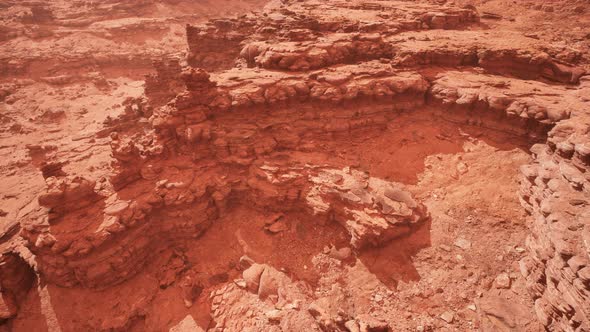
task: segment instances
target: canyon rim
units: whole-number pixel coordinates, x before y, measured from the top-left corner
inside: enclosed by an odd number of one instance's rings
[[[590,3],[586,0],[525,1],[485,0],[280,0],[105,0],[0,0],[0,331],[590,331],[590,75]]]

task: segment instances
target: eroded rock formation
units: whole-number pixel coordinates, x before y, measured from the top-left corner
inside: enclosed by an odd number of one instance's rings
[[[0,324],[16,316],[22,301],[31,287],[35,278],[34,272],[27,262],[17,254],[13,252],[8,254],[3,254],[0,258]]]
[[[527,242],[532,254],[521,261],[520,267],[523,274],[527,277],[529,289],[535,299],[535,311],[545,326],[551,329],[564,330],[575,328],[583,331],[589,329],[589,283],[590,223],[588,206],[590,155],[588,148],[588,137],[590,122],[575,111],[570,119],[559,122],[549,133],[547,143],[533,146],[534,163],[522,167],[523,178],[520,195],[522,203],[534,219]]]
[[[434,223],[452,217],[451,207],[441,213],[437,188],[422,189],[430,180],[425,174],[417,182],[396,176],[396,172],[377,166],[379,159],[403,159],[408,155],[387,156],[386,145],[402,135],[400,146],[410,146],[428,134],[425,126],[409,134],[396,125],[403,119],[423,116],[459,126],[458,134],[474,145],[461,146],[465,153],[481,150],[476,142],[483,133],[492,133],[515,146],[531,146],[532,162],[521,166],[520,202],[531,219],[526,248],[508,248],[514,262],[518,260],[522,277],[491,269],[476,275],[461,253],[447,263],[466,271],[463,281],[476,300],[460,311],[453,299],[440,300],[442,312],[429,313],[437,322],[417,330],[444,328],[463,330],[482,327],[486,329],[580,331],[590,330],[590,172],[590,81],[585,75],[585,61],[554,52],[536,38],[523,38],[513,30],[488,31],[475,7],[431,2],[383,1],[271,1],[263,11],[186,27],[187,60],[171,52],[153,63],[156,72],[146,76],[144,95],[125,99],[123,114],[106,120],[96,136],[108,140],[112,158],[103,177],[94,178],[65,169],[51,147],[30,146],[47,187],[19,218],[24,246],[32,251],[35,271],[43,283],[76,290],[98,292],[123,289],[154,268],[157,288],[111,322],[99,319],[77,327],[102,330],[140,328],[158,292],[177,292],[178,302],[187,308],[206,304],[211,314],[208,330],[290,331],[305,328],[324,331],[384,331],[408,328],[407,324],[396,325],[395,314],[401,312],[391,301],[399,291],[398,304],[445,293],[441,286],[433,290],[404,289],[414,271],[385,276],[379,268],[381,251],[402,244],[412,248],[401,260],[408,261],[429,244],[415,240]],[[224,267],[193,267],[216,253],[189,250],[229,219],[247,219],[264,215],[262,235],[278,238],[301,233],[305,226],[334,237],[321,252],[315,252],[306,265],[273,266],[243,238],[248,226],[227,233],[238,242],[212,251],[240,250],[259,259],[222,257]],[[2,256],[0,319],[13,319],[34,281],[32,269],[16,254]],[[529,294],[520,293],[512,311],[505,292],[524,277]],[[471,170],[459,156],[448,176],[457,180]],[[191,315],[171,330],[202,329]],[[16,64],[3,61],[1,73],[21,73]],[[459,237],[452,246],[469,251],[472,242]],[[435,142],[442,146],[454,137],[442,131]],[[539,324],[518,319],[534,311]],[[1,30],[0,40],[12,40],[15,32]],[[425,163],[428,148],[420,148],[420,167]],[[26,15],[57,19],[38,10]],[[25,68],[39,59],[28,57],[21,67]],[[377,151],[371,141],[384,142]],[[462,130],[478,130],[479,137]],[[502,206],[486,215],[500,214]],[[469,319],[470,312],[477,312],[477,319]],[[308,268],[319,275],[308,277]],[[439,246],[447,254],[453,249]]]

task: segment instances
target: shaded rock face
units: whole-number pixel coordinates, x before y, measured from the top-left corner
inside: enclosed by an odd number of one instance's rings
[[[448,211],[433,217],[427,206],[440,198],[435,190],[426,193],[420,190],[420,182],[409,183],[374,165],[409,156],[386,156],[387,141],[403,130],[395,125],[402,117],[435,117],[436,121],[456,124],[514,140],[513,146],[531,146],[532,162],[521,167],[520,202],[531,220],[529,236],[519,266],[529,293],[517,295],[530,305],[512,304],[498,295],[480,300],[470,311],[478,311],[482,328],[531,329],[517,318],[532,310],[544,328],[560,331],[585,331],[590,329],[590,101],[590,81],[580,60],[568,62],[549,53],[540,40],[518,38],[509,30],[487,33],[476,8],[431,2],[379,1],[301,1],[271,1],[262,12],[186,26],[187,60],[175,56],[153,62],[156,73],[146,76],[144,96],[125,100],[125,113],[104,123],[106,128],[96,135],[110,138],[110,162],[107,175],[98,179],[66,172],[62,163],[40,162],[46,187],[19,221],[25,246],[34,254],[35,272],[15,254],[2,254],[0,264],[0,320],[13,320],[37,273],[44,283],[69,289],[101,291],[124,288],[157,260],[165,260],[165,267],[154,273],[159,288],[112,322],[101,322],[101,329],[129,330],[144,319],[156,291],[176,292],[184,307],[198,306],[209,295],[210,331],[291,331],[306,328],[317,331],[396,331],[391,313],[374,314],[391,290],[383,290],[393,277],[374,272],[364,264],[379,250],[419,235],[436,219],[450,218]],[[245,257],[228,269],[239,274],[218,273],[216,266],[205,272],[193,269],[190,262],[214,253],[191,257],[170,248],[196,245],[223,220],[244,217],[238,213],[243,206],[269,218],[262,227],[264,234],[278,238],[288,233],[302,233],[298,219],[308,219],[323,232],[336,225],[345,239],[338,248],[331,243],[313,257],[309,268],[324,273],[312,282],[298,279],[294,271]],[[470,273],[465,279],[483,289],[510,290],[518,278],[504,271],[490,281]],[[427,314],[439,318],[437,327],[468,329],[466,309],[458,315],[451,309]],[[188,314],[170,331],[201,330],[201,326]],[[399,145],[411,148],[430,128],[422,127],[403,138]],[[470,171],[462,160],[451,173],[453,180]],[[237,229],[234,234],[242,251],[254,251]],[[458,249],[469,252],[473,243],[462,238],[454,243]],[[439,288],[410,296],[433,297],[446,291]],[[52,21],[54,17],[39,9],[30,15]],[[458,253],[454,264],[465,270],[469,268]],[[443,133],[430,146],[452,140]],[[9,33],[0,31],[0,41],[12,38]],[[427,147],[408,152],[427,155]],[[459,127],[459,135],[477,141]],[[401,278],[392,284],[403,290]],[[411,301],[409,295],[396,302]]]
[[[35,274],[32,268],[20,257],[14,253],[5,254],[0,257],[0,322],[4,323],[8,320],[15,317],[19,313],[20,306],[34,282],[35,278]]]
[[[172,59],[167,61],[155,61],[153,65],[156,71],[156,74],[147,75],[145,81],[145,94],[148,99],[152,107],[157,107],[166,103],[171,99],[179,92],[183,90],[184,86],[181,82],[179,75],[182,70],[179,59]]]

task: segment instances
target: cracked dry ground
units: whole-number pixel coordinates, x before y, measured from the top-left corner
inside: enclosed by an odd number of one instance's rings
[[[590,95],[589,60],[590,3],[573,0],[539,2],[475,1],[237,1],[201,3],[178,1],[0,1],[0,144],[0,250],[0,331],[590,331]]]

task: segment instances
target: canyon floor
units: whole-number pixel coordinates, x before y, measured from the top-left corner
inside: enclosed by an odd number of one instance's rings
[[[229,0],[0,1],[0,331],[590,331],[590,77],[590,2],[582,0],[528,1],[480,0],[346,0]]]

